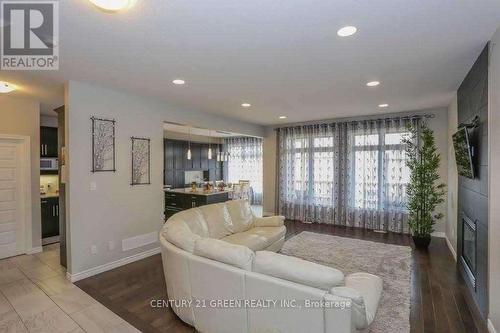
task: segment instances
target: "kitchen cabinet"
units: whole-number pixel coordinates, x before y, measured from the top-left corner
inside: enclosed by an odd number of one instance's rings
[[[42,126],[40,129],[40,157],[47,157],[58,158],[58,129],[53,127],[49,127]]]
[[[176,213],[183,210],[215,203],[228,201],[229,197],[228,192],[215,192],[207,194],[205,193],[191,193],[188,189],[185,193],[184,189],[179,190],[165,191],[165,218],[167,219]]]
[[[41,210],[42,232],[42,238],[54,237],[59,235],[59,214],[60,210],[58,197],[51,197],[47,198],[41,198]]]
[[[189,146],[189,142],[180,140],[164,139],[164,184],[172,186],[174,188],[181,188],[185,186],[184,181],[184,177],[185,171],[203,171],[207,180],[212,181],[223,179],[223,163],[216,161],[217,153],[220,148],[220,144],[212,144],[212,159],[208,161],[208,143],[203,143],[191,142],[191,160],[187,160],[187,153]]]

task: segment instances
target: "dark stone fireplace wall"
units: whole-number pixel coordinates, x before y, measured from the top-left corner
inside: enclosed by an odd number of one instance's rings
[[[458,180],[458,210],[457,233],[457,265],[483,317],[487,319],[488,307],[488,190],[488,135],[487,131],[488,125],[488,78],[489,44],[484,49],[462,83],[457,93],[458,109],[458,123],[468,123],[477,115],[480,120],[480,126],[469,131],[474,149],[474,163],[475,179],[470,179],[460,176]],[[461,261],[463,232],[462,227],[462,217],[464,213],[477,224],[476,273],[476,289],[472,286]]]

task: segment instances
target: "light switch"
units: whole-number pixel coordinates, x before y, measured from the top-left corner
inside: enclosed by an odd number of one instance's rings
[[[97,189],[97,183],[95,181],[91,181],[90,184],[90,191],[96,191]]]
[[[112,240],[111,239],[108,243],[108,249],[109,251],[113,251],[115,248],[115,242]]]
[[[91,254],[95,254],[94,255],[98,253],[98,250],[96,245],[92,245],[91,248]]]

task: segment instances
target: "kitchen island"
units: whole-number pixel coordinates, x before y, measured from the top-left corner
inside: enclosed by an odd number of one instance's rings
[[[218,191],[220,190],[214,190],[206,191],[202,189],[193,190],[190,188],[180,188],[176,189],[165,189],[165,219],[167,219],[176,213],[183,210],[210,204],[228,201],[230,190]]]

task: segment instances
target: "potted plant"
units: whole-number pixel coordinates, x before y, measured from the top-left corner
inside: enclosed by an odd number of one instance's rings
[[[402,141],[406,146],[407,159],[406,164],[410,171],[410,181],[407,187],[407,208],[409,213],[408,222],[416,248],[427,248],[431,240],[431,234],[434,230],[433,226],[438,221],[443,218],[443,214],[434,212],[437,205],[443,203],[446,191],[444,183],[439,183],[439,175],[438,171],[440,164],[440,155],[437,151],[433,131],[425,124],[409,127],[410,134]]]

